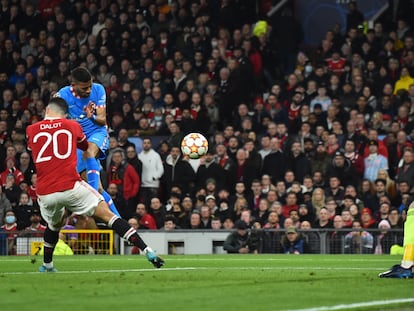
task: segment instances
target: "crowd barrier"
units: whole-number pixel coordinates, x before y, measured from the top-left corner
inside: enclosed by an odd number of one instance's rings
[[[350,233],[352,229],[343,229],[339,230],[327,229],[321,230],[313,229],[299,232],[305,241],[305,252],[313,254],[352,254],[389,253],[393,245],[403,245],[403,229],[388,230],[386,235],[381,235],[380,230],[364,230],[370,233],[371,237],[359,232]],[[144,241],[161,255],[170,254],[222,254],[227,252],[223,249],[224,242],[231,231],[225,230],[188,230],[160,231],[147,230],[139,232]],[[125,255],[137,252],[129,242],[123,240],[111,230],[100,229],[98,230],[62,230],[65,241],[72,249],[75,255],[85,255],[100,254],[109,255],[118,254]],[[43,232],[32,232],[23,231],[19,232],[0,232],[0,255],[35,255],[39,253],[43,245]],[[259,253],[283,253],[280,242],[284,234],[284,230],[260,229],[262,230],[251,230],[249,234],[257,241],[257,248]]]

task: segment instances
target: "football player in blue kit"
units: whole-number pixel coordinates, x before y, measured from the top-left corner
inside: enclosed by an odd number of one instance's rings
[[[109,144],[109,139],[106,118],[106,93],[104,88],[101,84],[93,83],[91,74],[85,67],[77,67],[71,73],[71,85],[61,88],[54,96],[65,99],[68,105],[68,118],[75,120],[80,124],[87,138],[88,144],[88,149],[84,152],[78,149],[78,163],[77,168],[82,177],[87,180],[90,185],[101,193],[113,213],[120,216],[109,194],[103,188],[100,178],[100,171],[101,167],[99,160],[104,159],[106,155],[105,153]]]

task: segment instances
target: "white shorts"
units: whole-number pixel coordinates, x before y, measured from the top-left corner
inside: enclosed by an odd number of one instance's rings
[[[68,190],[61,192],[57,192],[45,195],[38,195],[38,201],[42,217],[53,231],[58,231],[62,225],[62,218],[66,209],[78,215],[83,215],[92,216],[99,203],[104,200],[101,194],[92,187],[86,182],[82,180],[75,183],[73,189]]]

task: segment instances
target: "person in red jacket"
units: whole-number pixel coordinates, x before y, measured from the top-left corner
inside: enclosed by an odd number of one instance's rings
[[[21,171],[16,168],[16,161],[14,157],[7,157],[5,161],[6,165],[6,169],[2,172],[0,174],[0,178],[2,185],[6,185],[6,179],[7,175],[12,174],[14,175],[15,179],[15,184],[18,185],[24,180],[24,175]]]
[[[126,162],[124,152],[122,148],[117,148],[113,152],[108,174],[108,184],[113,183],[117,185],[120,191],[124,198],[127,202],[127,210],[134,212],[137,201],[137,195],[139,191],[141,182],[140,177],[136,171],[133,166],[132,166]]]

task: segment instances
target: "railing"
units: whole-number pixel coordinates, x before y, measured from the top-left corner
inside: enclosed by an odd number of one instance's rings
[[[312,229],[304,231],[298,230],[305,242],[304,252],[314,254],[367,254],[381,253],[388,254],[393,245],[403,245],[403,229],[393,229],[387,230],[387,234],[383,236],[379,245],[380,229],[363,230],[371,234],[371,236],[349,229],[336,230],[332,229]],[[172,231],[152,230],[138,231],[144,241],[160,254],[209,254],[226,253],[223,248],[224,241],[232,231],[222,230],[176,230]],[[136,249],[118,236],[111,230],[62,230],[64,240],[72,249],[75,255],[107,254],[106,255],[118,254],[122,255],[136,253]],[[43,244],[43,232],[32,232],[23,231],[19,232],[0,232],[0,255],[35,255],[39,253]],[[281,242],[282,238],[285,234],[284,230],[262,229],[258,230],[250,230],[250,234],[255,240],[259,253],[283,253]]]
[[[114,232],[111,230],[63,230],[59,231],[64,235],[64,242],[69,245],[75,255],[96,254],[105,254],[110,255],[114,254]],[[43,246],[43,231],[17,231],[15,232],[0,232],[0,255],[37,255],[41,250]]]

